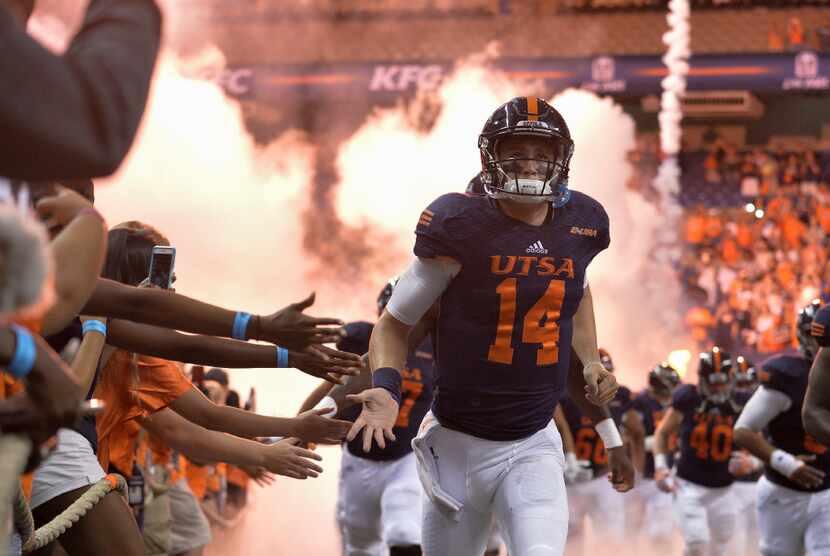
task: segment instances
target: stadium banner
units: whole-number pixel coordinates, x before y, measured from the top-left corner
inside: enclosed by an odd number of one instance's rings
[[[291,97],[316,98],[334,95],[367,97],[378,101],[393,100],[399,96],[437,88],[456,68],[447,62],[415,61],[403,62],[345,63],[232,67],[200,76],[217,80],[230,95],[265,101],[285,100]],[[743,89],[762,93],[800,91],[826,91],[830,89],[830,54],[805,51],[777,54],[724,55],[692,55],[688,80],[688,90],[710,90]],[[668,73],[659,56],[602,56],[590,58],[496,59],[489,65],[515,79],[540,83],[552,93],[570,87],[584,88],[601,94],[638,96],[661,93],[661,81]]]

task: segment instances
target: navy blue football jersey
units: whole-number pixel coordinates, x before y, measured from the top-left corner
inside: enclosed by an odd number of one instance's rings
[[[707,487],[727,487],[735,481],[728,469],[729,462],[733,449],[733,426],[741,407],[731,400],[723,403],[713,403],[706,400],[699,392],[697,386],[690,384],[683,384],[675,391],[672,402],[672,407],[684,415],[680,429],[680,456],[677,465],[677,475],[686,480]]]
[[[825,479],[817,489],[807,489],[790,480],[768,466],[764,474],[770,481],[790,489],[804,491],[824,490],[830,487],[830,454],[827,447],[821,444],[806,432],[803,426],[801,415],[802,406],[806,392],[811,362],[800,355],[777,355],[762,363],[759,377],[764,388],[781,392],[791,400],[790,408],[777,416],[770,422],[767,428],[768,437],[771,444],[794,455],[803,455],[816,457],[810,464],[825,472]]]
[[[397,420],[393,430],[396,440],[391,442],[387,440],[385,449],[380,449],[374,442],[369,452],[363,452],[362,434],[357,436],[353,441],[347,443],[347,448],[352,455],[373,460],[386,461],[399,459],[412,451],[411,442],[417,434],[420,425],[431,404],[433,396],[433,356],[431,343],[428,337],[407,359],[406,368],[402,370],[401,403]],[[350,407],[343,412],[343,419],[353,421],[359,416],[362,406],[358,404]]]
[[[651,395],[648,390],[644,390],[634,397],[629,407],[640,415],[644,429],[644,433],[646,437],[654,435],[665,414],[667,408],[658,400]],[[643,476],[648,479],[653,479],[655,470],[654,459],[654,454],[648,450],[645,454],[645,463]],[[673,434],[669,440],[667,459],[669,467],[674,466],[674,455],[677,449],[678,443],[677,435]]]
[[[576,458],[588,461],[595,477],[602,475],[607,471],[608,463],[608,456],[603,443],[590,419],[583,415],[579,407],[568,395],[564,395],[559,402],[565,416],[574,439]],[[616,395],[609,405],[609,409],[615,422],[619,427],[622,421],[622,417],[631,402],[631,391],[627,388],[621,385]]]
[[[830,347],[830,303],[820,308],[818,312],[817,312],[811,325],[811,334],[816,340],[820,347]]]
[[[488,196],[449,194],[436,199],[422,214],[416,229],[415,255],[422,258],[449,256],[459,261],[463,267],[441,296],[436,339],[436,394],[432,410],[443,426],[486,439],[502,441],[524,438],[544,428],[565,389],[573,328],[573,319],[584,292],[585,271],[593,258],[610,244],[608,217],[600,204],[588,196],[575,191],[566,206],[552,210],[552,217],[540,226],[532,226],[505,215]]]

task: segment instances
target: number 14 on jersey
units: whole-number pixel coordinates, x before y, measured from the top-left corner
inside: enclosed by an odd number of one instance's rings
[[[536,365],[552,365],[558,363],[559,319],[565,295],[565,280],[552,279],[549,283],[545,293],[530,309],[524,316],[522,326],[522,343],[542,345],[537,352]],[[488,361],[509,365],[513,363],[514,351],[512,340],[514,328],[517,317],[517,278],[511,277],[502,281],[496,288],[500,301],[498,323],[494,342],[489,346]]]

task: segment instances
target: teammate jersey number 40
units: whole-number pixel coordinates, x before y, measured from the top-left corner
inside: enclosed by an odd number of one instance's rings
[[[524,317],[523,323],[522,342],[529,344],[542,344],[537,353],[537,365],[555,365],[558,361],[559,320],[565,294],[565,280],[552,279],[549,283],[545,293],[531,308]],[[517,279],[514,277],[503,280],[496,289],[500,299],[499,316],[495,340],[489,347],[488,361],[505,364],[513,364],[514,350],[511,344],[516,319],[517,305]]]

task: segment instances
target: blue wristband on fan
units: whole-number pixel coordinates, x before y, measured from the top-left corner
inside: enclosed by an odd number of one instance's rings
[[[276,351],[277,349],[277,368],[288,368],[288,350],[285,348],[277,346]]]
[[[232,331],[232,337],[233,339],[245,341],[247,338],[246,333],[248,324],[252,316],[250,313],[242,312],[237,312],[235,316]]]
[[[400,372],[396,369],[389,367],[376,369],[372,374],[372,379],[373,387],[377,387],[382,388],[388,391],[400,407],[401,401],[401,392],[402,378]]]
[[[105,323],[101,321],[97,320],[87,320],[82,325],[82,332],[84,336],[91,331],[95,331],[100,333],[106,337],[107,333],[107,327]]]
[[[16,343],[14,355],[8,366],[8,371],[17,378],[22,378],[29,374],[33,367],[36,359],[36,347],[35,342],[30,332],[24,328],[12,323],[11,327],[16,337]]]

